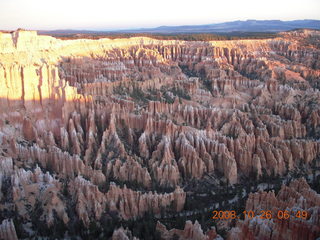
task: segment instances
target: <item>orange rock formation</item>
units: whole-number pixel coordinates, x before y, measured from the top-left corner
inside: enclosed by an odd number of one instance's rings
[[[13,196],[9,204],[24,221],[30,221],[30,214],[41,208],[41,220],[48,226],[53,226],[58,218],[64,225],[70,222],[70,209],[76,212],[77,218],[86,226],[112,212],[116,212],[121,219],[139,218],[149,211],[158,216],[161,210],[181,211],[184,207],[186,196],[182,187],[190,180],[202,179],[205,174],[218,176],[229,184],[239,183],[244,177],[257,179],[263,176],[281,176],[302,166],[317,165],[320,151],[320,101],[319,84],[320,52],[315,39],[320,39],[319,31],[306,30],[283,34],[274,39],[201,42],[165,41],[146,38],[83,40],[60,40],[47,36],[38,36],[36,32],[19,30],[11,33],[0,33],[0,186],[5,183]],[[281,195],[291,196],[291,190],[283,188],[279,196],[263,193],[249,196],[248,208],[256,210],[259,204],[283,204]],[[249,227],[244,230],[254,236],[269,236],[260,223],[239,223],[238,229],[243,229],[249,224],[254,224],[256,231]],[[186,238],[203,237],[197,223],[193,225],[188,222],[186,228],[199,229],[181,234]],[[295,221],[288,228],[294,234],[297,228],[310,229],[308,224]],[[14,231],[11,220],[6,220],[1,226],[1,234]],[[314,194],[301,191],[293,186],[298,195],[310,200]],[[307,200],[302,207],[309,209],[311,203]],[[0,204],[0,209],[8,208],[4,200]],[[123,235],[120,230],[114,236],[115,240]],[[283,230],[274,228],[280,236]],[[312,237],[316,230],[312,230],[308,236]],[[0,198],[4,199],[4,193],[0,192]],[[273,223],[268,223],[272,229]]]

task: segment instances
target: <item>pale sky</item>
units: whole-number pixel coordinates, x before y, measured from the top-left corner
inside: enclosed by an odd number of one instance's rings
[[[58,29],[88,29],[97,30],[120,29],[147,27],[154,27],[164,25],[176,25],[207,24],[227,21],[252,19],[263,20],[275,19],[280,20],[311,19],[320,19],[320,0],[266,0],[262,1],[256,0],[195,0],[191,1],[187,0],[118,0],[114,1],[110,0],[54,0],[50,1],[46,0],[0,0],[0,29],[5,30],[13,30],[19,28],[33,29],[37,30]]]

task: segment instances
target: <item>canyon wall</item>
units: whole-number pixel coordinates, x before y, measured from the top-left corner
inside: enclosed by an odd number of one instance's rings
[[[283,185],[277,195],[273,192],[267,192],[261,191],[250,195],[246,203],[246,211],[252,211],[255,213],[255,217],[251,219],[248,218],[237,223],[236,227],[230,231],[227,239],[311,239],[316,239],[320,233],[320,194],[318,194],[310,188],[305,179],[301,178],[292,182],[287,186]],[[271,219],[261,219],[261,210],[269,210],[274,217]],[[283,212],[287,211],[288,215],[288,219],[280,219],[278,216],[279,211]],[[283,215],[279,214],[280,218]],[[305,212],[306,216],[302,213]]]
[[[46,227],[58,224],[70,226],[70,209],[76,212],[76,217],[86,228],[92,222],[114,213],[123,220],[138,219],[149,213],[157,215],[167,211],[179,212],[183,210],[186,198],[183,188],[189,181],[200,180],[206,175],[216,176],[223,183],[232,185],[250,179],[284,175],[302,167],[319,166],[320,136],[319,50],[312,39],[320,37],[319,31],[306,31],[296,35],[284,34],[274,39],[201,42],[167,41],[145,38],[85,40],[60,40],[47,36],[38,36],[36,32],[19,30],[11,33],[0,33],[0,165],[9,169],[0,174],[0,184],[6,185],[6,203],[0,202],[1,209],[9,209],[3,216],[9,219],[15,214],[23,223],[32,222],[31,215],[37,213]]]

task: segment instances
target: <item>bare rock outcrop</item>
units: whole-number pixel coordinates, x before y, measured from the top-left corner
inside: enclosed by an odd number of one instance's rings
[[[75,180],[70,182],[68,188],[70,193],[74,198],[76,204],[75,209],[77,213],[80,220],[87,226],[88,226],[93,219],[99,220],[101,216],[104,212],[106,208],[106,199],[104,194],[100,192],[97,186],[92,184],[91,182],[79,176]]]
[[[148,193],[143,193],[135,191],[128,189],[125,185],[122,189],[113,184],[111,184],[106,196],[110,209],[118,211],[123,219],[127,219],[141,217],[147,212],[151,212],[156,215],[160,215],[162,210],[165,210],[166,208],[170,208],[178,212],[182,210],[184,206],[186,195],[182,189],[178,187],[173,193],[158,194],[150,192]]]
[[[200,224],[196,220],[194,224],[190,221],[186,221],[185,226],[183,230],[175,229],[173,229],[167,230],[165,226],[159,222],[157,224],[156,229],[161,235],[161,239],[167,240],[172,239],[190,240],[192,239],[207,240],[222,239],[216,232],[215,228],[213,228],[205,233],[203,231]]]
[[[18,240],[17,233],[16,235],[15,227],[12,220],[4,219],[0,225],[0,239],[7,240]]]
[[[181,212],[185,207],[187,195],[183,189],[191,182],[199,183],[206,177],[216,178],[227,185],[241,183],[245,179],[255,180],[271,177],[281,177],[292,171],[309,170],[319,165],[320,145],[320,70],[319,31],[301,30],[281,34],[272,39],[217,41],[197,41],[159,40],[142,37],[125,39],[75,40],[66,41],[47,36],[40,36],[34,31],[18,30],[10,33],[0,32],[0,214],[4,214],[4,220],[16,214],[24,221],[30,223],[35,221],[35,216],[49,228],[58,223],[70,228],[68,211],[76,211],[76,219],[71,224],[82,223],[88,230],[92,221],[99,222],[104,216],[116,214],[121,220],[139,219],[149,212],[158,217],[169,212]],[[284,208],[306,210],[311,217],[307,221],[291,218],[289,222],[262,221],[257,217],[251,220],[239,221],[230,234],[230,239],[259,237],[269,239],[285,236],[314,238],[318,232],[319,199],[317,194],[310,189],[302,179],[280,189],[279,194],[261,192],[249,195],[246,209],[256,211],[266,208],[285,210]],[[213,229],[210,234],[204,234],[199,224],[188,222],[184,230],[167,230],[159,226],[168,239],[175,232],[182,239],[209,239],[220,238]],[[115,239],[130,239],[134,237],[121,228],[113,234]],[[12,229],[12,222],[4,221],[2,229]]]
[[[124,182],[132,182],[136,181],[136,182],[145,186],[145,187],[150,189],[152,181],[152,180],[148,171],[146,167],[142,167],[140,163],[134,159],[130,157],[128,157],[127,161],[123,163],[122,162],[121,160],[117,159],[115,161],[111,161],[107,163],[107,167],[106,174],[107,176],[111,176]]]
[[[311,189],[304,178],[292,181],[288,186],[283,185],[277,196],[274,192],[261,192],[250,194],[246,204],[246,211],[252,211],[255,213],[255,217],[251,219],[247,219],[238,222],[236,227],[231,229],[228,236],[228,239],[300,239],[314,239],[319,236],[320,232],[319,224],[320,202],[320,195]],[[270,210],[273,218],[269,219],[261,219],[261,210]],[[277,217],[278,211],[287,211],[290,216],[288,219],[280,219]]]
[[[133,237],[131,232],[127,229],[123,229],[123,227],[120,228],[115,230],[112,236],[112,240],[137,240],[140,238]]]
[[[61,183],[52,177],[48,172],[45,175],[38,166],[33,172],[29,171],[25,171],[24,169],[19,169],[15,171],[12,177],[13,193],[13,202],[15,203],[18,214],[24,218],[30,220],[30,213],[36,211],[36,208],[40,208],[44,211],[41,215],[39,220],[46,222],[48,226],[52,226],[55,222],[54,213],[66,224],[70,220],[67,214],[65,205],[59,195],[61,187]]]

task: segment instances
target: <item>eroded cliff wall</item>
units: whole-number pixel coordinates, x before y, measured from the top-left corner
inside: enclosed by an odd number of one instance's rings
[[[0,132],[1,152],[0,164],[6,167],[0,175],[1,182],[7,185],[6,199],[17,212],[8,211],[6,218],[18,215],[24,223],[33,221],[30,216],[41,209],[41,220],[47,227],[58,223],[69,227],[72,210],[76,212],[77,221],[88,227],[92,221],[98,221],[105,216],[114,213],[122,219],[136,219],[150,212],[158,216],[163,212],[183,210],[186,196],[182,188],[191,180],[201,179],[206,175],[214,176],[228,184],[234,184],[247,179],[257,179],[267,176],[281,176],[292,170],[319,164],[320,136],[319,51],[312,39],[319,38],[319,31],[305,31],[297,35],[284,34],[275,39],[203,42],[163,41],[147,38],[84,40],[60,40],[47,36],[38,36],[35,32],[17,31],[12,33],[0,33]]]

